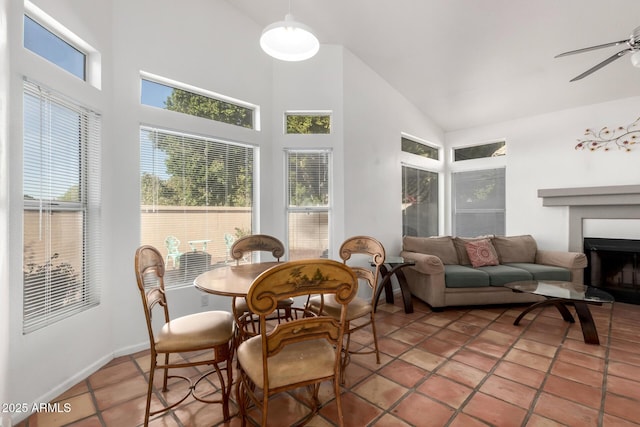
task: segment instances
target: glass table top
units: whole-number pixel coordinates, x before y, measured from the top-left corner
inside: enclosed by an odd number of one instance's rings
[[[535,294],[547,297],[598,303],[610,303],[614,302],[614,297],[601,289],[577,283],[550,280],[544,281],[524,281],[508,283],[503,286],[517,291]]]

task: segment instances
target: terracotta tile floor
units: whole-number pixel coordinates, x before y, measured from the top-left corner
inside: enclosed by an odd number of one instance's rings
[[[528,314],[519,326],[513,326],[514,319],[522,310],[523,306],[464,308],[433,312],[423,303],[414,299],[415,313],[404,314],[397,297],[395,305],[381,303],[376,316],[382,364],[376,365],[374,355],[354,356],[348,368],[342,398],[347,426],[612,426],[640,426],[640,306],[617,303],[612,305],[590,306],[599,332],[601,346],[584,344],[579,324],[565,323],[555,308],[551,307]],[[22,427],[47,426],[110,426],[123,427],[140,425],[144,414],[146,382],[149,360],[148,351],[118,358],[59,397],[56,401],[71,404],[72,412],[63,415],[37,414],[18,425]],[[236,415],[227,423],[223,423],[220,405],[207,405],[188,399],[173,410],[152,419],[150,426],[239,426],[240,421]],[[279,395],[271,401],[270,426],[294,425],[305,413],[306,390]],[[330,385],[326,384],[321,391],[322,409],[309,425],[321,427],[335,425],[336,409]],[[352,337],[359,346],[371,346],[371,333],[365,329]],[[216,383],[207,383],[211,390],[217,390]],[[231,412],[238,412],[234,401]]]

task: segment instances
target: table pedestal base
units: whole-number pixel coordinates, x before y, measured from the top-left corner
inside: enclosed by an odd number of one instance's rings
[[[377,306],[378,300],[383,289],[385,292],[386,303],[394,304],[394,299],[391,279],[393,275],[395,275],[399,284],[403,300],[404,309],[405,313],[413,313],[413,307],[411,293],[404,275],[401,269],[406,266],[414,264],[406,263],[393,265],[391,270],[388,270],[384,264],[380,266],[380,274],[382,278],[382,281],[377,288],[375,297],[374,312],[377,310]]]
[[[569,300],[558,298],[551,298],[546,300],[535,303],[525,309],[516,319],[513,324],[517,326],[522,318],[531,311],[540,307],[551,305],[555,306],[562,316],[564,320],[571,323],[575,323],[575,321],[565,304],[570,304],[574,306],[580,322],[585,343],[599,345],[599,340],[597,330],[595,325],[587,303],[583,301]]]

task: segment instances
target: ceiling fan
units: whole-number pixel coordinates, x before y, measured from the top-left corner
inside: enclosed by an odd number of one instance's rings
[[[579,75],[570,80],[571,82],[582,79],[619,58],[632,51],[631,61],[635,67],[640,67],[640,27],[637,27],[629,37],[628,39],[618,41],[579,49],[565,52],[555,56],[555,58],[586,52],[608,47],[626,44],[627,48],[613,55]]]

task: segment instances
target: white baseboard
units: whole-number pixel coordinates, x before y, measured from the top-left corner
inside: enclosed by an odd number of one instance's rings
[[[139,352],[149,348],[149,344],[147,340],[145,342],[122,348],[114,351],[113,353],[107,354],[83,369],[77,372],[77,373],[35,400],[35,402],[50,402],[57,397],[69,389],[90,376],[115,358]],[[3,413],[0,418],[0,427],[10,427],[22,421],[30,415],[30,413],[20,413],[12,415]]]

